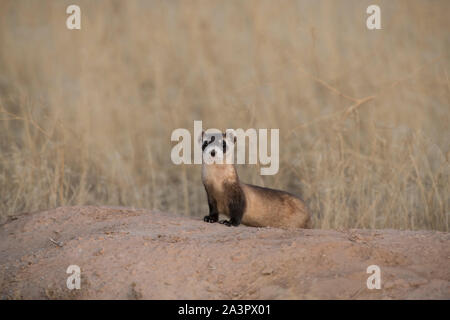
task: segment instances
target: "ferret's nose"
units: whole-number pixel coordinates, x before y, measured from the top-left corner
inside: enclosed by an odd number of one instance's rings
[[[214,157],[215,157],[216,151],[214,150],[211,151],[211,156]]]

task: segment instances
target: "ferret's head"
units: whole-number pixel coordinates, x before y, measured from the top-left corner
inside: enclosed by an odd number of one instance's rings
[[[217,131],[209,133],[203,131],[199,139],[202,149],[202,157],[203,163],[208,164],[232,164],[234,159],[234,145],[236,141],[236,137],[231,130],[224,133]]]

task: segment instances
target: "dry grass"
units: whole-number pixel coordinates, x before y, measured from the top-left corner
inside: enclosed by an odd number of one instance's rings
[[[382,31],[368,31],[365,26],[365,10],[371,1],[76,1],[82,8],[82,31],[70,31],[65,28],[65,8],[74,1],[5,1],[0,3],[0,216],[72,204],[105,204],[152,208],[199,216],[207,212],[206,197],[201,183],[199,166],[174,166],[170,160],[170,134],[176,127],[193,128],[193,120],[203,120],[204,127],[229,128],[280,128],[280,170],[277,175],[262,177],[253,165],[238,168],[243,181],[284,189],[301,195],[313,210],[316,228],[381,228],[449,230],[450,200],[450,139],[449,1],[378,1],[382,10]]]

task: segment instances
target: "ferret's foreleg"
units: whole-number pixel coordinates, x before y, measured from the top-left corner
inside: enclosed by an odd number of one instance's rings
[[[219,222],[227,226],[237,226],[240,224],[245,211],[246,205],[245,194],[241,188],[232,188],[229,190],[228,205],[230,220],[223,220]]]
[[[213,223],[218,221],[219,215],[217,207],[217,203],[215,199],[214,198],[210,196],[207,189],[205,188],[207,194],[209,210],[209,215],[204,217],[204,221],[206,222]]]

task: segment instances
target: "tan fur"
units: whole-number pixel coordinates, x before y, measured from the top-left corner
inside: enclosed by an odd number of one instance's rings
[[[257,227],[300,228],[311,228],[311,221],[309,212],[302,200],[286,192],[265,188],[250,185],[240,182],[234,165],[228,164],[215,164],[213,165],[204,165],[202,171],[202,180],[217,202],[219,212],[228,216],[227,197],[226,186],[237,184],[241,187],[245,195],[246,201],[246,208],[241,222],[245,225]]]
[[[213,165],[203,166],[202,171],[202,179],[204,183],[208,188],[217,202],[217,205],[219,212],[229,216],[228,212],[228,208],[226,204],[226,195],[224,185],[227,184],[239,183],[237,179],[237,174],[235,169],[233,165],[223,164],[217,164]]]
[[[307,208],[302,200],[290,194],[283,192],[265,188],[260,189],[253,186],[241,183],[247,202],[247,206],[242,221],[243,224],[251,226],[262,227],[267,226],[283,228],[311,228],[310,215]]]

